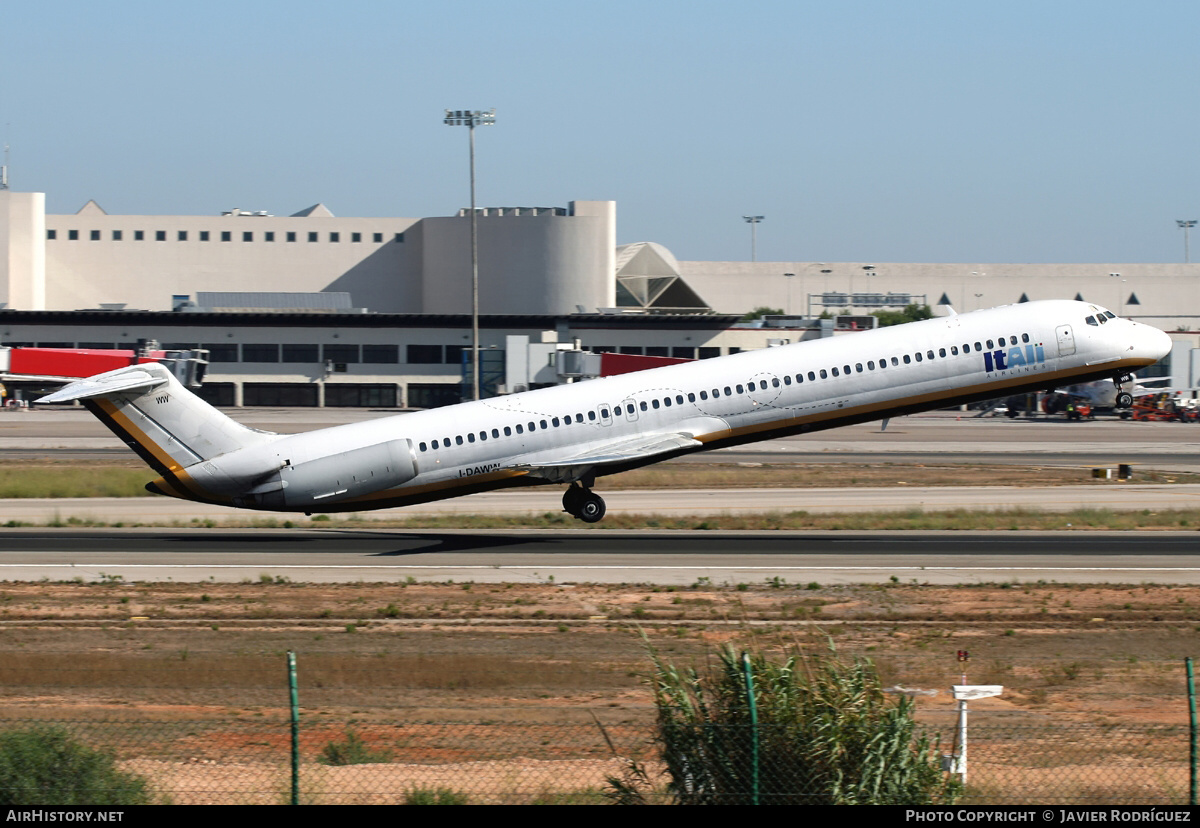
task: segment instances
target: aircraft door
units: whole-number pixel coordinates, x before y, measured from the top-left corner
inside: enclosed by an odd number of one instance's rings
[[[1070,325],[1061,325],[1056,328],[1056,335],[1058,347],[1058,355],[1061,357],[1075,354],[1076,350],[1075,342],[1072,329]]]
[[[626,419],[630,422],[636,422],[638,419],[638,408],[633,399],[631,398],[627,398],[621,403]]]
[[[613,421],[613,412],[611,407],[607,404],[600,404],[600,410],[601,426],[607,427],[612,425]]]

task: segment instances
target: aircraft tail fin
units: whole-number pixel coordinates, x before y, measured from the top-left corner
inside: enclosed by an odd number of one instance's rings
[[[37,400],[41,403],[80,401],[149,465],[161,474],[169,476],[196,463],[239,449],[277,439],[279,435],[249,428],[232,420],[185,388],[165,366],[156,362],[127,367],[79,380]]]

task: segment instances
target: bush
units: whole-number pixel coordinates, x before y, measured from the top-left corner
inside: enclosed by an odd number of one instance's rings
[[[832,650],[821,656],[790,655],[774,662],[761,654],[739,654],[727,647],[708,671],[679,670],[652,652],[654,693],[658,716],[656,739],[666,771],[666,787],[655,797],[654,784],[645,768],[633,762],[623,779],[609,779],[610,798],[623,803],[641,803],[662,797],[679,804],[951,804],[961,786],[942,772],[936,745],[915,727],[913,701],[906,697],[890,698],[883,693],[877,670],[870,660],[841,661]]]
[[[392,752],[387,750],[371,750],[361,738],[352,731],[347,731],[345,740],[340,742],[330,742],[325,745],[318,760],[322,764],[333,766],[380,763],[389,763],[392,759]]]
[[[37,727],[28,729],[0,732],[0,807],[54,806],[124,806],[150,804],[152,800],[145,780],[137,775],[119,770],[112,755],[89,747],[73,739],[65,729],[56,727]]]
[[[447,788],[415,788],[405,793],[404,804],[409,805],[464,805],[469,804],[469,798],[466,794]]]

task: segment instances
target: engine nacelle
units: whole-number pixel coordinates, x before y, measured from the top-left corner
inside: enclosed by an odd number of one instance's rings
[[[191,480],[210,495],[232,498],[234,505],[254,508],[288,510],[320,509],[323,505],[399,486],[416,476],[417,468],[410,440],[397,439],[298,462],[283,455],[289,454],[286,441],[236,452],[190,466],[186,471]]]

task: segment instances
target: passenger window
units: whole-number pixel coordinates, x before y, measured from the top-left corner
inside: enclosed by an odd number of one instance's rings
[[[947,352],[945,348],[940,348],[938,353],[940,357],[944,358],[947,356]]]
[[[500,435],[500,434],[499,430],[494,428],[491,432],[493,439],[499,439]]]
[[[455,444],[460,446],[463,445],[463,439],[461,435],[455,437]]]
[[[512,431],[510,427],[506,426],[505,428],[504,426],[504,434],[506,437],[512,435]]]
[[[726,386],[725,388],[724,386],[724,394],[729,397],[732,393],[732,391],[730,387]],[[740,386],[739,388],[739,393],[740,391]]]
[[[605,409],[601,409],[600,415],[602,419],[608,419],[610,415],[609,410]]]
[[[515,427],[517,435],[518,434],[523,434],[524,432],[523,426],[521,424],[517,424]]]
[[[906,364],[911,364],[911,357],[907,354],[903,356],[903,362]]]
[[[432,449],[437,450],[439,447],[439,441],[437,440],[433,440],[432,443]]]
[[[918,363],[923,361],[922,353],[918,352],[915,354],[915,358]]]
[[[837,367],[832,367],[831,372],[833,377],[838,377],[839,375],[839,371]]]
[[[596,411],[588,411],[588,417],[589,421],[596,421]],[[643,404],[643,410],[645,410],[644,403]]]
[[[772,387],[779,388],[780,386],[780,382],[777,378],[773,378],[772,383]]]
[[[899,362],[898,358],[893,356],[892,358],[891,356],[891,365],[894,366],[898,366]]]
[[[824,369],[820,369],[819,373],[820,379],[824,379],[828,377],[827,371]]]
[[[862,363],[856,363],[856,372],[861,373],[863,372],[864,368]]]
[[[694,393],[689,393],[688,396],[688,401],[692,403],[696,402],[696,394]]]
[[[1029,341],[1029,336],[1027,333],[1023,333],[1021,338],[1023,343],[1028,343]]]
[[[987,340],[987,347],[989,350],[993,348],[993,341],[991,340]]]
[[[951,347],[951,354],[957,356],[959,352],[958,349],[958,345],[957,347],[956,345]]]
[[[926,354],[927,358],[931,360],[935,359],[935,355],[933,350],[929,350]]]
[[[556,428],[560,426],[560,422],[559,418],[555,417],[551,419],[551,422],[552,426]]]
[[[783,379],[784,385],[790,386],[792,384],[792,380],[790,375],[785,375]]]
[[[811,372],[808,372],[808,377],[809,381],[814,381],[816,378],[815,374],[813,371],[809,371]]]
[[[427,445],[424,441],[419,444],[419,449],[422,453],[427,451]]]
[[[539,420],[541,429],[545,430],[548,426],[547,421],[543,419],[544,420]]]
[[[656,409],[656,410],[660,408],[660,403],[658,399],[653,399],[651,403],[652,408]]]
[[[872,370],[871,371],[875,370],[875,363],[873,360],[869,360],[867,364],[868,370]]]
[[[701,400],[707,400],[708,398],[708,392],[706,391],[701,391],[699,395]]]
[[[743,385],[740,384],[736,386],[736,390],[738,394],[742,394],[746,392],[745,391]]]
[[[640,408],[643,412],[648,410],[648,405],[645,401],[641,401],[640,404]]]
[[[475,443],[476,439],[474,433],[468,433],[467,437],[467,441],[470,443]]]
[[[681,405],[683,404],[684,400],[682,395],[676,395],[675,402],[676,400],[676,404]]]

